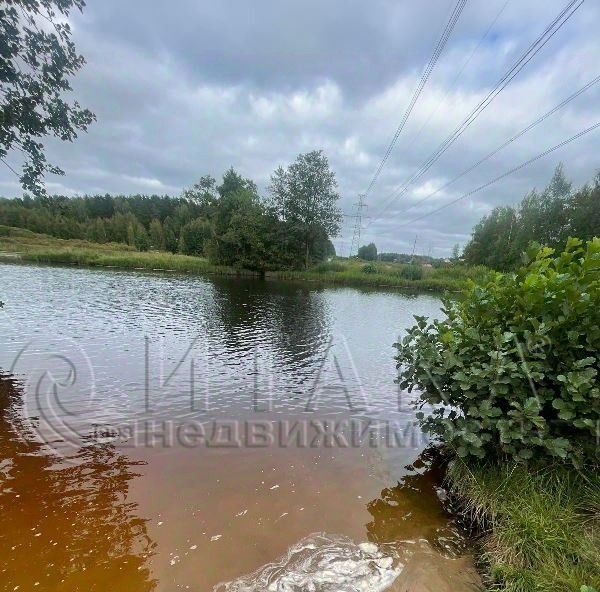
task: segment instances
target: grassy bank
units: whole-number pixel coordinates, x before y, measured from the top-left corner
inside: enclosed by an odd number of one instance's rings
[[[574,592],[600,590],[600,476],[595,472],[583,473],[563,467],[553,467],[535,471],[520,465],[478,464],[457,459],[449,465],[448,477],[451,488],[464,505],[467,512],[483,532],[481,557],[483,572],[489,574],[489,588],[505,590],[509,592]]]
[[[482,267],[470,267],[459,265],[441,267],[437,268],[386,262],[366,262],[354,259],[337,259],[331,262],[322,263],[307,271],[280,271],[269,274],[280,279],[319,282],[333,284],[368,286],[386,286],[409,289],[427,290],[438,292],[461,290],[468,279],[478,279],[487,273],[487,269]]]
[[[125,269],[139,269],[161,271],[174,271],[186,273],[257,276],[253,272],[210,264],[206,259],[160,251],[141,252],[130,246],[120,243],[99,244],[81,240],[72,240],[60,239],[22,229],[0,226],[0,258],[13,259],[16,254],[20,260],[35,262],[98,267],[111,267]]]
[[[164,270],[188,273],[257,276],[256,272],[215,265],[203,258],[158,251],[139,252],[133,247],[119,243],[98,244],[82,240],[67,240],[36,233],[23,229],[0,226],[0,258],[18,258],[26,261],[100,267],[111,267],[127,269]],[[471,268],[460,266],[437,268],[422,268],[414,266],[379,262],[367,264],[361,261],[340,259],[333,262],[320,264],[307,271],[276,271],[267,273],[268,278],[328,284],[399,288],[440,292],[460,290],[468,278],[478,278],[485,272],[485,268]]]

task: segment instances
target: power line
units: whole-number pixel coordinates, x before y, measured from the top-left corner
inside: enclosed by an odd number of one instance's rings
[[[566,23],[586,0],[571,0],[548,26],[486,96],[471,112],[463,122],[440,145],[434,154],[429,157],[417,172],[402,185],[400,185],[388,195],[388,201],[375,218],[380,217],[385,212],[396,196],[401,196],[406,193],[409,186],[425,174],[449,147],[454,143],[516,76]]]
[[[468,192],[436,209],[414,218],[409,221],[399,225],[394,228],[404,227],[427,217],[447,208],[464,199],[494,184],[500,180],[512,174],[577,139],[599,127],[600,127],[600,122],[597,123],[585,129],[580,132],[519,165],[486,183]]]
[[[507,140],[494,150],[478,161],[473,165],[431,193],[413,203],[397,214],[401,214],[419,205],[453,184],[457,181],[494,156],[506,147],[565,106],[600,81],[600,76],[598,76],[577,91],[565,99],[525,128]]]
[[[0,158],[0,161],[12,172],[18,177],[20,177],[19,173],[5,160],[2,158]]]
[[[436,45],[428,63],[414,92],[410,102],[380,163],[365,192],[365,196],[369,193],[375,184],[393,149],[413,109],[439,58],[466,4],[467,0],[458,0],[444,29],[441,36]]]
[[[399,186],[389,195],[389,199],[382,211],[377,217],[387,210],[399,190],[399,197],[406,193],[409,186],[425,174],[449,147],[454,143],[493,100],[543,47],[552,37],[569,19],[585,0],[571,0],[555,19],[550,23],[539,37],[531,44],[527,50],[487,95],[471,112],[467,117],[438,148],[436,152],[422,165],[421,169],[406,181],[403,185]]]
[[[413,136],[410,141],[411,143],[416,140],[443,103],[445,102],[455,86],[458,80],[479,49],[508,5],[511,0],[506,0],[474,48],[459,70],[450,84],[447,92],[427,118],[423,124]]]

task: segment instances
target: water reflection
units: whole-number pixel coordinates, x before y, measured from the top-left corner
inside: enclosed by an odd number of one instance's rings
[[[11,376],[0,373],[0,555],[3,559],[0,578],[6,590],[32,590],[38,585],[43,590],[125,590],[148,591],[155,589],[156,582],[152,579],[148,563],[155,547],[146,530],[146,521],[136,516],[135,505],[127,501],[129,483],[136,475],[136,465],[109,445],[92,445],[82,447],[67,466],[31,438],[21,420],[22,390],[20,383]]]
[[[0,522],[0,579],[29,590],[37,580],[46,584],[37,589],[90,589],[169,592],[179,589],[204,590],[249,573],[292,550],[311,533],[325,531],[326,538],[317,540],[325,558],[338,558],[337,549],[349,549],[359,570],[371,565],[375,578],[388,578],[387,560],[377,547],[413,537],[431,540],[446,533],[435,489],[420,487],[429,477],[414,476],[392,486],[422,449],[422,439],[411,437],[414,411],[398,399],[392,345],[414,314],[438,316],[440,302],[432,296],[408,297],[400,294],[340,287],[309,289],[305,285],[220,278],[0,264],[0,298],[8,304],[0,313],[0,368],[12,368],[25,383],[24,389],[9,378],[3,382],[4,406],[0,422],[0,503],[3,512]],[[240,425],[267,423],[275,435],[267,448],[244,445],[191,447],[161,435],[198,421]],[[306,439],[278,438],[283,427],[315,421],[348,422],[357,418],[383,430],[389,422],[395,434],[388,439],[365,436],[360,446],[344,431],[350,445],[328,446],[333,438],[314,438],[318,430],[309,426]],[[54,427],[73,424],[76,466],[69,467],[28,439],[17,439],[20,417],[27,421],[32,414]],[[156,427],[156,445],[125,439],[117,450],[109,446],[84,446],[79,438],[111,426],[143,430],[145,420]],[[94,398],[86,397],[84,365],[76,364],[78,381],[63,389],[60,356],[85,362],[93,368]],[[50,415],[36,397],[40,375],[57,378],[59,407]],[[142,467],[129,461],[131,457],[148,463]],[[34,567],[27,566],[32,557],[40,558]],[[21,409],[22,396],[32,403]],[[315,412],[305,412],[310,399]]]
[[[209,306],[209,313],[213,313],[218,324],[219,336],[225,338],[228,350],[238,353],[263,348],[271,350],[281,370],[292,371],[305,361],[312,363],[329,339],[331,320],[326,301],[322,293],[293,285],[276,282],[261,282],[254,280],[235,280],[220,278],[215,282],[214,296]]]
[[[391,543],[425,541],[440,552],[454,557],[465,550],[465,535],[445,509],[443,503],[445,493],[441,486],[443,477],[441,462],[434,449],[426,449],[413,464],[406,467],[407,472],[394,487],[387,487],[382,490],[380,496],[367,504],[367,509],[373,520],[366,525],[368,540],[382,546]]]

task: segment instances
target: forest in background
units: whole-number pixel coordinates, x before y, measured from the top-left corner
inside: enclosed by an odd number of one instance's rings
[[[280,167],[273,173],[267,197],[260,197],[256,184],[231,168],[224,173],[220,184],[210,175],[205,176],[178,197],[151,195],[40,196],[11,199],[0,198],[0,224],[29,230],[63,239],[80,239],[98,243],[120,243],[130,245],[140,251],[155,250],[205,257],[213,264],[262,271],[307,269],[334,256],[335,252],[331,239],[338,234],[341,219],[335,177],[324,154],[320,150],[301,155],[286,169]],[[562,250],[570,236],[586,241],[600,234],[600,173],[589,183],[575,190],[559,164],[548,186],[541,191],[532,190],[518,204],[498,206],[476,224],[460,260],[470,266],[483,266],[502,271],[515,269],[521,263],[523,254],[533,242]],[[374,243],[359,248],[358,257],[364,260],[438,266],[444,262],[431,257],[393,253],[378,253]],[[449,262],[459,263],[457,245]]]
[[[0,200],[0,224],[22,228],[64,239],[83,239],[97,243],[125,243],[143,252],[152,249],[205,257],[216,265],[228,265],[254,270],[293,269],[305,267],[334,255],[335,251],[330,239],[338,234],[341,215],[337,203],[339,197],[334,173],[330,170],[327,158],[320,150],[300,155],[287,169],[280,167],[273,173],[268,198],[261,198],[253,181],[243,177],[232,168],[225,172],[219,185],[211,175],[204,176],[192,187],[185,190],[180,197],[149,195],[42,196]]]
[[[600,172],[596,174],[593,181],[576,190],[565,175],[562,164],[559,164],[547,187],[541,191],[533,190],[526,195],[519,204],[513,206],[509,205],[497,206],[474,227],[471,238],[464,248],[463,256],[465,263],[473,265],[484,265],[493,269],[504,271],[515,269],[522,263],[522,255],[533,242],[562,251],[566,245],[569,237],[575,237],[587,241],[600,234]]]

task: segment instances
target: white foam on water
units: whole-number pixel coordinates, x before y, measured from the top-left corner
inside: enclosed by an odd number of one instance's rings
[[[272,563],[267,564],[250,574],[229,582],[220,584],[214,588],[214,592],[382,592],[390,586],[401,572],[402,566],[395,557],[385,555],[374,543],[365,543],[357,544],[346,536],[315,533],[303,539],[288,549],[287,553]]]

